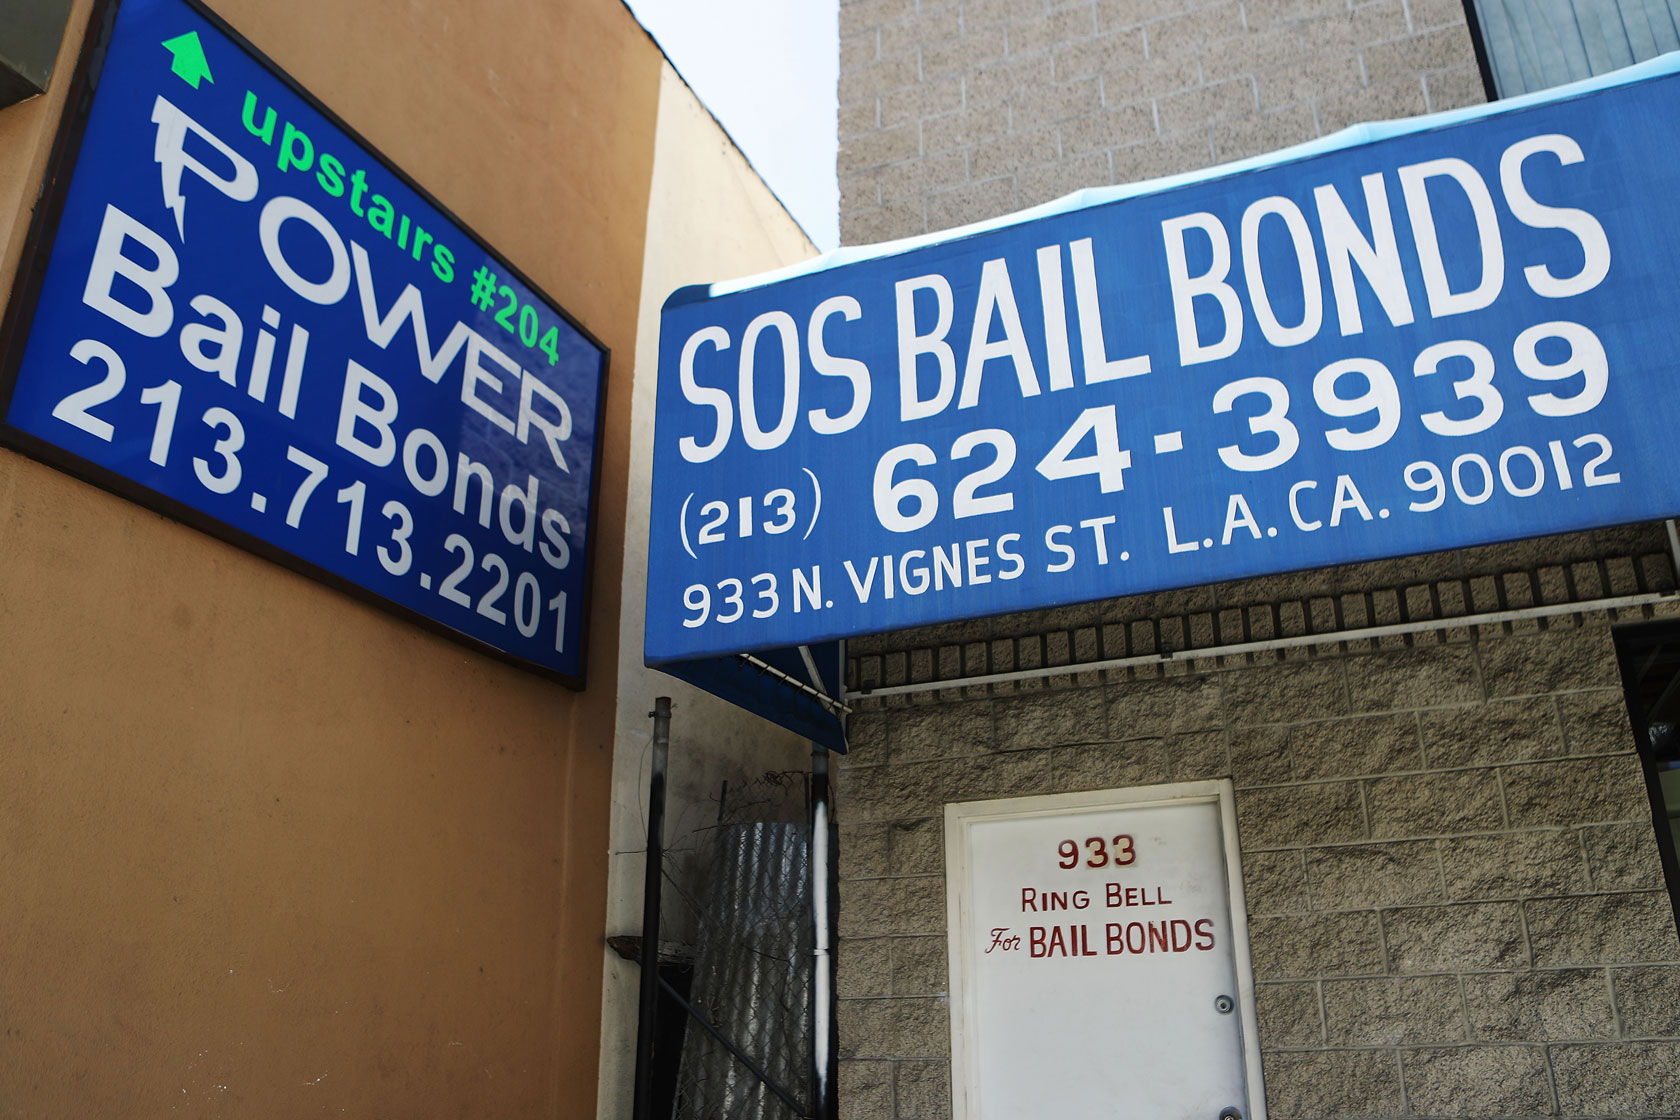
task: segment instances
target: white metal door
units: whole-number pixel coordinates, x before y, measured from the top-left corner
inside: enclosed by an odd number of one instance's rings
[[[1229,782],[1204,783],[949,805],[946,814],[948,904],[950,923],[954,1111],[958,1120],[1020,1120],[1136,1117],[1145,1120],[1219,1120],[1220,1116],[1265,1120],[1252,1003],[1252,986]]]

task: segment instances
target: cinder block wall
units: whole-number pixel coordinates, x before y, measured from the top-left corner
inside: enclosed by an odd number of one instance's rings
[[[1081,188],[1136,181],[1266,152],[1367,120],[1404,117],[1484,100],[1460,0],[1061,0],[841,0],[840,130],[841,238],[852,245],[939,230],[1023,208]]]
[[[1268,1103],[1273,1117],[1680,1116],[1680,949],[1610,640],[1613,624],[1673,613],[1665,606],[1296,650],[863,702],[841,776],[841,1114],[861,1118],[949,1117],[949,1036],[941,811],[946,802],[1232,776],[1236,785]],[[1223,0],[842,0],[841,165],[843,239],[850,244],[906,236],[997,215],[1079,188],[1175,173],[1284,146],[1365,119],[1404,116],[1481,101],[1481,87],[1459,0]],[[1319,613],[1352,626],[1673,588],[1661,527],[1651,526],[1223,585],[855,641],[853,686],[925,680],[1216,644],[1228,626],[1249,635],[1298,633]]]
[[[1680,1106],[1680,949],[1613,654],[1609,614],[1560,621],[1457,629],[1374,648],[1369,641],[1297,653],[1058,677],[1026,684],[950,690],[870,704],[855,719],[841,786],[840,1030],[842,1115],[874,1118],[949,1117],[949,1030],[942,831],[944,802],[1228,777],[1234,778],[1268,1104],[1273,1117],[1675,1116]],[[865,648],[860,673],[888,673],[897,635]],[[1131,602],[1090,607],[1090,633],[1121,627]],[[946,650],[987,643],[949,634]]]

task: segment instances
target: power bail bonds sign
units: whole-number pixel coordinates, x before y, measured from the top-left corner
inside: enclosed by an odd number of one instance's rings
[[[655,663],[1670,515],[1680,508],[1680,473],[1671,469],[1680,361],[1679,81],[1662,61],[1594,88],[1384,127],[1384,140],[1344,136],[1148,193],[1103,192],[932,243],[885,246],[858,260],[722,294],[680,291],[663,313],[646,654]]]
[[[38,219],[6,329],[10,342],[0,383],[7,442],[115,490],[501,655],[574,683],[582,682],[582,625],[605,350],[517,272],[204,9],[180,0],[123,0],[103,35],[103,63],[78,74],[97,88],[85,117],[66,123],[73,173],[61,165]]]

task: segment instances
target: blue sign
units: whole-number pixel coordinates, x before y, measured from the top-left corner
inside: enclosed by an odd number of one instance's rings
[[[721,294],[681,291],[665,307],[661,340],[646,644],[651,664],[1660,517],[1680,511],[1673,447],[1680,427],[1680,169],[1680,82],[1672,58],[1632,79],[1401,125],[1373,143],[1345,137],[1146,192],[1114,191],[951,236],[838,256],[825,267]]]
[[[489,650],[579,685],[605,349],[476,237],[202,7],[179,0],[122,0],[98,72],[83,72],[97,86],[67,185],[38,215],[36,260],[46,257],[45,277],[20,283],[11,316],[1,401],[7,442],[101,484]]]

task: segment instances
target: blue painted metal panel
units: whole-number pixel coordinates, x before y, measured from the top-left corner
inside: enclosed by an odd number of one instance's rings
[[[740,656],[729,656],[666,664],[660,668],[672,675],[829,749],[843,754],[848,747],[839,715],[808,693],[790,685]],[[757,652],[752,659],[771,666],[803,684],[810,680],[797,648]],[[837,642],[819,644],[810,651],[821,666],[838,666]],[[838,690],[837,682],[827,677],[823,678],[831,693]]]
[[[203,8],[180,0],[123,0],[109,29],[101,66],[83,71],[97,85],[66,192],[49,197],[34,238],[48,262],[37,284],[26,267],[9,322],[7,363],[0,393],[7,441],[47,460],[466,641],[575,684],[580,683],[605,349],[472,233]]]
[[[1680,146],[1659,141],[1680,117],[1680,85],[1670,60],[1609,80],[1468,111],[1362,129],[1254,161],[1141,188],[1091,193],[983,226],[863,251],[844,250],[813,266],[673,297],[663,314],[645,656],[656,664],[1325,565],[1444,549],[1671,515],[1680,509],[1680,478],[1670,465],[1680,371],[1680,230],[1670,201],[1680,193]]]

